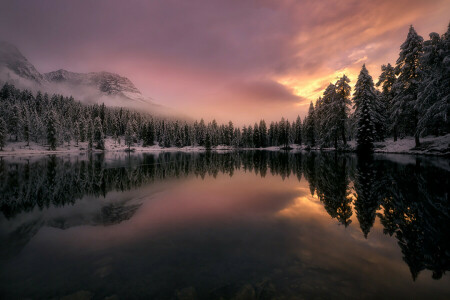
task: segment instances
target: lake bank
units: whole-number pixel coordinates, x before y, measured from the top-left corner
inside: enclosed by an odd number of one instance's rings
[[[382,142],[376,142],[374,153],[380,153],[403,154],[417,155],[442,156],[446,157],[450,156],[450,134],[438,137],[430,136],[421,139],[421,146],[416,149],[413,137],[407,137],[394,142],[392,138],[387,139]],[[0,152],[0,156],[44,155],[55,154],[73,154],[91,152],[103,152],[103,150],[89,150],[87,142],[80,143],[77,145],[68,145],[57,147],[57,150],[48,150],[48,146],[31,142],[27,147],[26,142],[11,142]],[[205,147],[198,146],[176,147],[161,147],[157,145],[145,147],[139,144],[130,148],[132,152],[196,152],[206,151]],[[255,150],[276,151],[285,151],[278,146],[262,148],[236,148],[224,145],[220,145],[211,149],[213,151]],[[129,148],[122,143],[120,144],[111,139],[105,139],[105,152],[125,152]],[[329,148],[313,147],[291,144],[292,151],[336,151],[334,147]],[[356,146],[356,141],[349,141],[347,147],[339,150],[339,152],[355,152]]]

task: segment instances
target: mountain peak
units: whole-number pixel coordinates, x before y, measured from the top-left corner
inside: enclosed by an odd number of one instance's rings
[[[45,81],[44,77],[36,69],[23,55],[16,46],[4,41],[0,41],[0,69],[6,69],[8,77],[12,77],[15,79],[18,77],[27,79],[40,85]]]

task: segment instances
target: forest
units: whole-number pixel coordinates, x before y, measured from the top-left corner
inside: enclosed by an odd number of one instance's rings
[[[391,137],[395,140],[409,136],[414,136],[416,147],[420,145],[420,138],[429,135],[441,136],[450,132],[450,123],[448,117],[450,109],[450,24],[445,34],[431,33],[426,41],[411,26],[405,42],[401,46],[395,66],[388,64],[381,66],[381,73],[376,85],[364,64],[352,92],[349,79],[345,74],[334,83],[330,83],[316,103],[311,103],[306,117],[290,121],[284,118],[279,121],[267,124],[265,120],[241,128],[235,127],[231,121],[227,124],[218,124],[214,119],[210,122],[181,120],[159,117],[125,108],[83,104],[72,97],[38,92],[34,94],[28,90],[21,90],[6,82],[0,90],[0,151],[9,143],[22,141],[29,145],[30,141],[47,147],[51,151],[64,144],[77,146],[86,141],[89,149],[105,150],[105,138],[112,138],[115,143],[125,143],[130,150],[133,145],[171,147],[199,146],[209,149],[222,145],[238,148],[261,148],[273,146],[288,148],[291,144],[304,145],[308,147],[332,147],[343,150],[348,149],[348,140],[356,140],[357,150],[364,153],[373,151],[374,143]]]

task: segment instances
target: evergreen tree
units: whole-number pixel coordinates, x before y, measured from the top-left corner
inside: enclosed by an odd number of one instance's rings
[[[259,127],[257,123],[255,123],[253,127],[253,143],[255,148],[259,148],[261,147],[261,143],[260,138],[261,138],[259,130]]]
[[[133,127],[130,121],[129,120],[126,126],[125,135],[125,145],[128,146],[128,150],[130,150],[131,147],[134,143],[134,132]]]
[[[265,120],[261,119],[263,120],[260,120],[259,127],[260,139],[261,147],[267,147],[268,145],[267,128]]]
[[[0,115],[0,151],[3,151],[3,147],[5,147],[7,132],[7,127],[6,123]]]
[[[94,134],[94,127],[91,119],[89,118],[87,122],[87,131],[86,136],[87,134],[88,148],[90,150],[92,150],[93,146]]]
[[[450,30],[450,23],[447,31],[442,37],[435,33],[430,33],[430,40],[424,41],[423,53],[421,57],[421,79],[418,97],[419,101],[416,108],[419,112],[419,118],[417,131],[421,134],[425,133],[439,135],[450,132],[450,124],[448,117],[450,110]]]
[[[312,102],[311,101],[309,109],[308,114],[305,121],[305,128],[304,128],[306,140],[307,144],[311,146],[315,146],[315,117],[314,106]]]
[[[205,147],[206,150],[211,150],[212,146],[211,132],[211,128],[207,128],[206,130],[205,139],[205,143],[204,141]]]
[[[377,87],[381,86],[382,92],[381,90],[380,101],[381,105],[380,106],[383,112],[384,113],[380,112],[380,114],[385,115],[384,119],[387,124],[381,128],[384,130],[391,130],[394,137],[394,141],[398,140],[397,139],[398,133],[397,123],[393,122],[392,118],[395,114],[393,113],[394,85],[396,80],[395,69],[389,63],[386,65],[382,65],[381,70],[382,71],[379,77],[379,79],[376,85]]]
[[[76,121],[74,125],[74,127],[73,136],[77,147],[79,145],[80,137],[80,129],[79,131],[80,126],[78,121]]]
[[[58,136],[57,129],[57,122],[54,111],[50,111],[47,118],[47,142],[49,146],[49,150],[56,150],[57,142],[57,134]]]
[[[300,145],[302,144],[302,131],[301,120],[300,116],[297,116],[297,118],[295,122],[294,129],[295,129],[294,134],[294,143]]]
[[[350,80],[345,74],[335,83],[336,89],[336,96],[332,104],[332,111],[333,121],[337,130],[337,134],[341,135],[344,145],[347,143],[346,138],[346,121],[348,117],[349,109],[348,107],[351,103],[350,99],[351,89],[349,85]],[[335,147],[338,145],[335,141]]]
[[[405,42],[401,45],[400,50],[399,58],[397,59],[395,71],[398,76],[394,86],[397,94],[394,96],[393,103],[393,118],[394,126],[402,126],[405,133],[413,134],[415,138],[416,147],[420,145],[419,132],[417,127],[419,115],[417,108],[420,106],[418,97],[420,78],[420,60],[423,50],[423,38],[419,36],[412,26],[411,26]]]
[[[96,117],[94,121],[94,141],[96,144],[96,149],[105,150],[105,144],[103,130],[102,122],[100,117]]]
[[[374,105],[377,100],[377,96],[375,92],[373,81],[364,64],[358,77],[353,98],[358,127],[357,128],[357,151],[366,153],[373,151],[373,144],[375,136],[375,131],[373,122],[376,113],[374,107]]]

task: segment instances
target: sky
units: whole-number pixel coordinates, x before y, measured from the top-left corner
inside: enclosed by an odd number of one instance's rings
[[[333,83],[344,73],[355,83],[361,66],[364,62],[376,82],[382,64],[395,63],[401,45],[411,24],[426,39],[430,32],[444,33],[450,20],[450,0],[380,0],[376,1],[356,0],[325,1],[263,0],[180,0],[128,1],[112,0],[42,0],[38,1],[0,0],[0,39],[15,44],[41,73],[62,69],[77,72],[108,71],[128,77],[144,95],[151,97],[155,102],[175,109],[195,118],[216,119],[222,122],[231,120],[237,124],[251,124],[263,118],[269,121],[283,117],[293,120],[298,114],[302,117],[306,114],[310,101],[314,101],[329,83]]]

